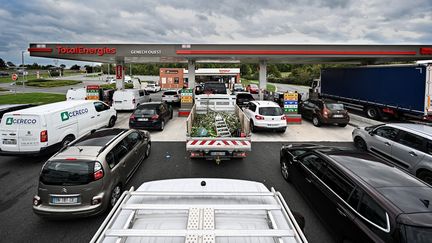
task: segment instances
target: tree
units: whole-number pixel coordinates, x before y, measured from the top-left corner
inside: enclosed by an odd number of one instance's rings
[[[16,67],[15,64],[9,61],[6,63],[8,67]]]
[[[66,65],[65,64],[61,64],[60,67],[61,69],[65,69],[66,67]]]
[[[0,69],[6,69],[7,67],[7,66],[3,59],[0,58]]]
[[[75,64],[76,65],[71,66],[70,69],[71,70],[80,70],[80,66]]]
[[[281,78],[282,75],[281,74],[276,65],[272,64],[269,64],[267,68],[268,72],[268,76],[271,77],[277,78]]]

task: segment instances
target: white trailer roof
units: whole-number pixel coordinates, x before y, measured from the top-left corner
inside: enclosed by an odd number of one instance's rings
[[[241,180],[223,179],[173,179],[144,183],[136,192],[132,190],[123,194],[120,200],[107,217],[91,242],[191,242],[250,242],[307,242],[289,209],[279,192],[269,190],[261,183]],[[201,184],[205,181],[205,187]]]
[[[64,101],[43,105],[37,106],[17,111],[12,112],[10,112],[14,114],[18,114],[35,115],[45,113],[51,113],[59,111],[63,111],[71,107],[84,104],[93,102],[94,101],[86,100],[67,100],[69,101]]]

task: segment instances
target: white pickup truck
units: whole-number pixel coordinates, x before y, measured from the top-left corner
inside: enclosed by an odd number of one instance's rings
[[[216,161],[218,163],[222,160],[227,160],[231,158],[242,158],[246,157],[246,152],[251,150],[251,140],[249,126],[249,121],[245,116],[243,112],[236,104],[236,100],[235,96],[226,94],[202,94],[195,96],[195,103],[187,120],[186,150],[190,153],[191,158],[203,158]],[[217,117],[214,122],[216,134],[210,134],[206,136],[197,136],[193,129],[194,121],[199,116],[210,116],[216,114]],[[240,124],[239,129],[234,132],[227,132],[229,129],[229,122],[224,118],[223,114],[234,114]]]
[[[229,179],[210,179],[194,178],[192,179],[175,179],[147,182],[141,185],[136,191],[132,188],[128,191],[124,192],[93,237],[90,243],[103,242],[119,242],[144,243],[157,242],[190,243],[226,243],[230,242],[245,243],[308,243],[295,217],[280,193],[273,188],[269,190],[262,183],[250,181]]]

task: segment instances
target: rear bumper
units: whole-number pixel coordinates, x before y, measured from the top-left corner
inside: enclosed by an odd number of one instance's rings
[[[33,206],[33,212],[38,215],[45,218],[60,219],[76,218],[83,217],[88,217],[100,214],[105,211],[106,207],[102,203],[97,205],[92,205],[77,207],[69,207],[71,208],[63,207],[63,208],[48,206],[38,205],[40,206]]]
[[[285,120],[283,123],[273,123],[257,122],[253,125],[257,128],[262,129],[277,130],[286,129],[287,125]]]
[[[349,117],[345,117],[347,118],[321,118],[321,122],[327,124],[332,124],[336,123],[341,124],[345,124],[349,123],[350,120]]]
[[[154,121],[140,122],[134,121],[136,122],[129,122],[129,128],[140,129],[161,129],[161,121],[157,120],[159,121]]]
[[[56,152],[60,149],[61,149],[61,143],[58,143],[47,147],[43,147],[39,150],[33,151],[7,151],[0,149],[0,155],[3,156],[24,156],[22,157],[29,156],[41,156],[55,153]]]

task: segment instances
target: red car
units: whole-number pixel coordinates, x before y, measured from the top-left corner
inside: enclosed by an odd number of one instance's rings
[[[246,90],[252,94],[257,94],[259,93],[259,89],[258,85],[254,84],[249,84],[246,89]]]

